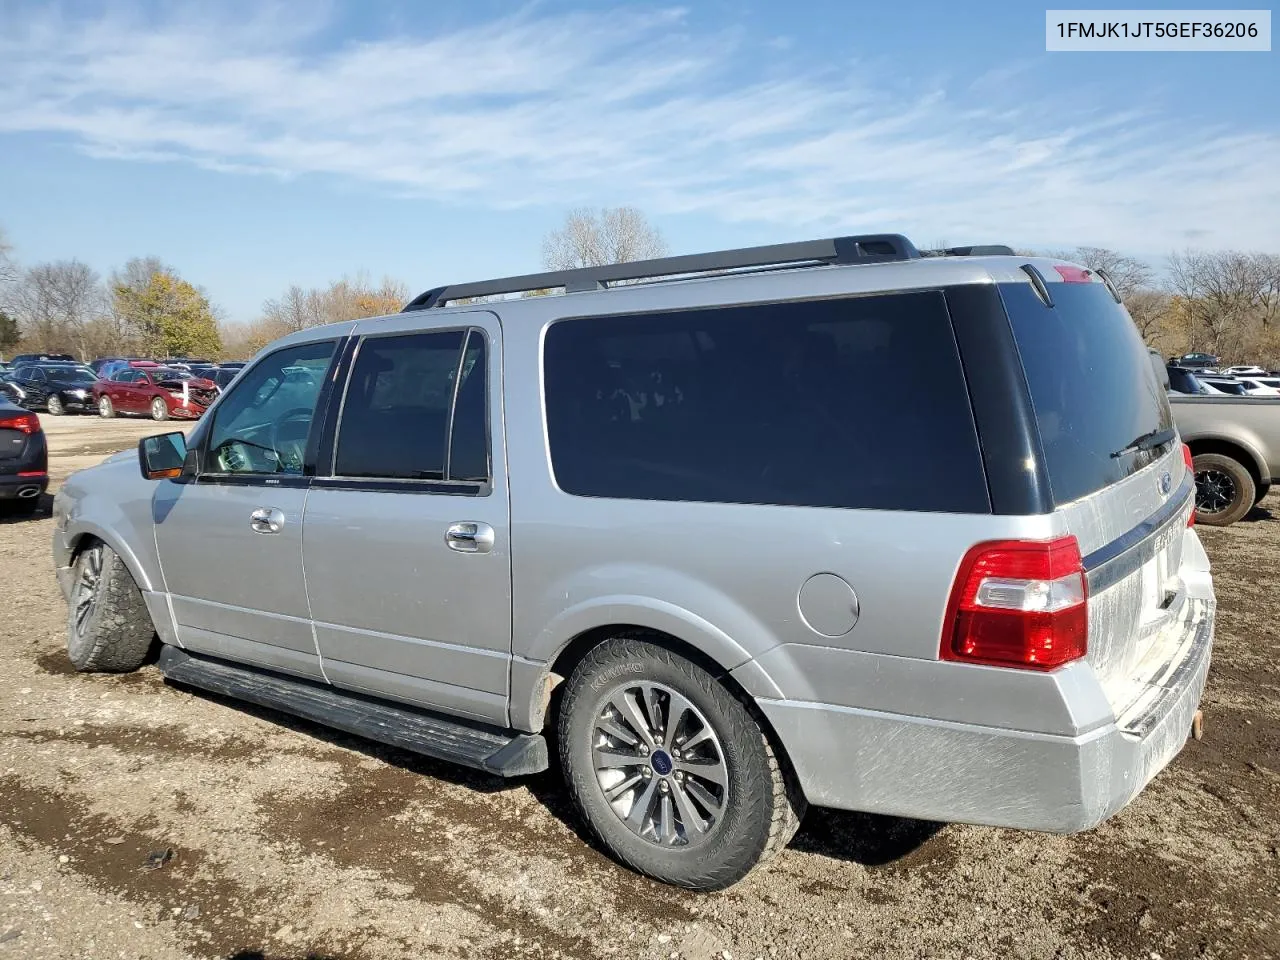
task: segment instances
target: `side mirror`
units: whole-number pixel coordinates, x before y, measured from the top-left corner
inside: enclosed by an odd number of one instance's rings
[[[186,437],[182,432],[172,432],[140,439],[138,446],[138,453],[141,472],[144,478],[150,480],[181,477],[187,456]]]

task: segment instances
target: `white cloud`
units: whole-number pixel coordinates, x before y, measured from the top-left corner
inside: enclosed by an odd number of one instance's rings
[[[907,94],[856,79],[877,75],[849,64],[808,65],[801,50],[766,37],[754,48],[742,35],[692,36],[680,10],[640,12],[633,8],[554,14],[531,10],[503,19],[419,37],[405,33],[333,45],[324,6],[254,6],[235,17],[221,4],[153,20],[119,9],[92,19],[65,19],[45,11],[11,12],[0,38],[0,133],[61,133],[93,156],[142,162],[188,162],[230,174],[329,175],[459,204],[505,208],[526,204],[633,203],[655,214],[696,214],[727,222],[756,221],[784,226],[796,235],[823,230],[901,230],[923,240],[1093,243],[1137,250],[1161,250],[1188,244],[1280,248],[1280,131],[1190,129],[1188,120],[1088,103],[1065,109],[1069,97],[1027,97],[1022,108],[983,101],[983,91],[1013,80],[1029,86],[1032,66],[1017,62],[944,90],[926,87]]]

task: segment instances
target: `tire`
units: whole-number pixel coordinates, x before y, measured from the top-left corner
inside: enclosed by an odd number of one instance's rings
[[[105,395],[101,395],[98,401],[98,409],[100,417],[109,419],[116,416],[114,405],[110,398]]]
[[[620,863],[657,880],[700,891],[727,888],[788,843],[797,829],[805,809],[805,800],[785,772],[767,736],[743,703],[706,670],[682,656],[635,637],[616,637],[591,650],[567,679],[558,722],[559,755],[566,781],[580,816],[602,844]],[[624,821],[646,799],[637,829]],[[674,749],[692,741],[696,743],[682,759]],[[646,705],[649,691],[658,691],[656,709]],[[673,706],[680,710],[673,727],[670,716]],[[605,789],[619,791],[610,802]],[[662,720],[656,725],[648,721],[656,713]]]
[[[1196,487],[1196,523],[1210,526],[1227,526],[1241,519],[1254,505],[1256,496],[1255,483],[1248,469],[1238,461],[1222,454],[1205,453],[1193,457]]]
[[[74,578],[68,613],[68,656],[78,671],[128,672],[138,669],[145,661],[151,649],[155,631],[139,589],[119,556],[104,543],[96,540],[78,554],[73,566]]]
[[[167,404],[162,397],[152,397],[150,408],[151,418],[156,421],[164,421],[169,419],[169,412]]]
[[[66,409],[61,397],[56,393],[51,395],[47,398],[46,407],[48,413],[53,416],[60,416],[65,415]]]
[[[1258,487],[1255,493],[1253,506],[1257,506],[1265,498],[1270,491],[1270,483]]]

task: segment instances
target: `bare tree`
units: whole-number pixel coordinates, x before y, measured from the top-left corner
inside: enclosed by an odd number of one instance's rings
[[[627,262],[660,257],[668,253],[668,247],[659,230],[648,222],[643,213],[629,206],[596,210],[581,208],[569,212],[562,227],[547,234],[542,244],[542,260],[547,269],[560,270]]]
[[[0,226],[0,283],[14,283],[20,278],[20,271],[12,258],[13,247],[8,240],[4,229]]]
[[[1171,297],[1167,292],[1151,289],[1138,289],[1124,298],[1126,307],[1145,342],[1153,345],[1165,331],[1164,329],[1171,306]]]
[[[1218,355],[1239,354],[1253,348],[1275,320],[1280,309],[1280,265],[1274,255],[1228,251],[1209,252],[1189,250],[1169,255],[1168,266],[1171,289],[1179,299],[1179,306],[1188,313],[1190,341],[1193,347]]]
[[[36,265],[23,274],[12,301],[19,324],[26,340],[40,350],[73,352],[86,360],[93,347],[93,330],[105,313],[106,300],[98,274],[85,264],[75,259]]]

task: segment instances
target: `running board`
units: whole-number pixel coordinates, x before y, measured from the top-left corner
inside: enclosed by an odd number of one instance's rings
[[[286,713],[394,747],[501,776],[512,777],[542,772],[549,766],[546,738],[539,734],[514,733],[492,726],[469,722],[250,667],[195,655],[164,643],[158,665],[167,680]]]

